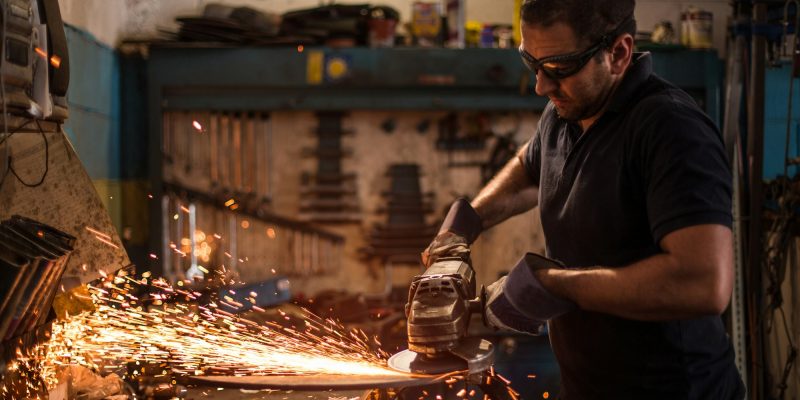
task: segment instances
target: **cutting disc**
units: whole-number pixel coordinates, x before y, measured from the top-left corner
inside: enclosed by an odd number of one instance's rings
[[[371,376],[326,374],[306,375],[239,376],[186,376],[186,384],[202,386],[245,389],[257,390],[268,389],[295,390],[327,390],[331,389],[342,390],[372,389],[383,388],[397,388],[429,384],[437,380],[438,376],[427,376],[407,374],[393,374],[389,372],[385,375],[377,375]]]
[[[440,374],[457,371],[465,371],[471,374],[477,373],[487,370],[494,363],[494,355],[493,346],[489,341],[474,337],[462,339],[460,344],[446,353],[439,354],[435,357],[424,356],[410,350],[404,350],[392,356],[388,361],[388,366],[397,371],[416,374]]]
[[[465,371],[469,368],[466,361],[451,354],[447,354],[436,358],[428,358],[410,350],[404,350],[392,356],[387,362],[389,367],[400,372],[426,374],[439,374],[457,371]]]

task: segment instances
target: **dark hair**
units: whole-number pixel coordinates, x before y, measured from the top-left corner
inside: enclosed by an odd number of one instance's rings
[[[527,24],[548,27],[557,22],[563,22],[573,30],[579,43],[587,44],[596,42],[612,30],[625,23],[619,34],[628,33],[635,36],[636,24],[633,15],[636,0],[524,0],[521,9],[521,20]],[[625,21],[630,18],[630,22]]]

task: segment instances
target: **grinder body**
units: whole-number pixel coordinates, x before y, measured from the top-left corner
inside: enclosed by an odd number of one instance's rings
[[[421,275],[415,277],[409,289],[409,302],[406,307],[409,350],[432,359],[443,354],[448,354],[461,345],[467,334],[471,313],[475,311],[482,312],[482,301],[477,295],[475,273],[467,258],[457,257],[444,257],[437,260]]]
[[[410,285],[408,302],[406,307],[408,338],[409,348],[391,357],[388,361],[388,365],[395,370],[412,373],[429,374],[437,374],[455,371],[467,371],[471,374],[477,374],[488,369],[493,362],[493,347],[491,343],[478,337],[467,336],[471,314],[478,311],[483,315],[483,294],[477,295],[475,274],[467,256],[443,257],[438,259],[421,275],[416,276]]]

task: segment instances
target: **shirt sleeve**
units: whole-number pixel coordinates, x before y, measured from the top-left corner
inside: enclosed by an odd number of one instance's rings
[[[647,129],[640,154],[650,228],[656,243],[669,233],[682,228],[703,224],[719,224],[732,227],[732,176],[720,134],[712,122],[698,109],[680,104],[668,104],[659,110],[651,109],[650,123],[644,124]]]

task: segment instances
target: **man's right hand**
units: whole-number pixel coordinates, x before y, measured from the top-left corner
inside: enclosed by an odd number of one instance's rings
[[[458,257],[465,261],[469,262],[469,245],[464,237],[452,232],[447,231],[437,235],[430,244],[421,254],[422,263],[428,268],[440,258],[445,257]]]
[[[428,267],[439,258],[444,257],[459,257],[468,262],[469,260],[469,246],[478,236],[482,230],[482,223],[481,218],[466,199],[460,197],[451,206],[437,235],[428,247],[422,252],[421,256],[423,264]]]

